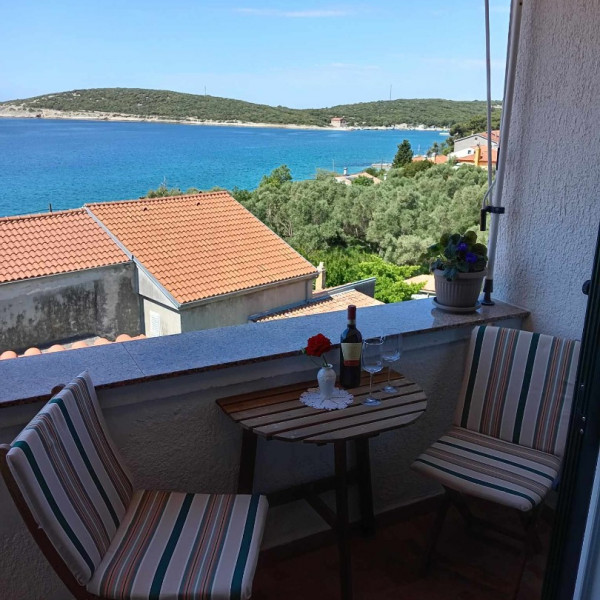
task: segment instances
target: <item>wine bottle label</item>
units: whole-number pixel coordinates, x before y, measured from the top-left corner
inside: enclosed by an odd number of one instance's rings
[[[360,360],[361,356],[362,344],[360,343],[341,343],[342,354],[344,366],[360,366]]]

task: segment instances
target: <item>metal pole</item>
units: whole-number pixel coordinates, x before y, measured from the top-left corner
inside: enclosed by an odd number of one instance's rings
[[[484,298],[481,304],[488,305],[494,304],[491,298],[493,285],[499,218],[502,213],[501,205],[504,183],[504,175],[507,155],[514,90],[522,11],[523,0],[512,0],[511,11],[504,96],[503,102],[500,133],[502,142],[498,158],[498,162],[494,193],[491,205],[490,232],[488,243],[488,272],[484,284]]]
[[[485,25],[486,47],[486,89],[487,95],[487,149],[488,157],[487,161],[488,181],[488,189],[492,190],[492,175],[493,177],[491,157],[492,147],[491,133],[492,129],[491,122],[492,104],[491,91],[491,61],[490,36],[489,13],[489,0],[485,0]],[[492,203],[492,192],[490,191],[488,203]]]

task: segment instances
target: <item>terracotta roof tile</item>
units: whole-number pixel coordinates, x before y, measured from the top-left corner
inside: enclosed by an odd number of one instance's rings
[[[499,129],[497,130],[492,130],[491,133],[491,138],[492,142],[499,143],[500,141],[500,131]],[[487,131],[483,132],[474,135],[477,135],[486,139],[487,141]]]
[[[86,206],[161,284],[180,303],[198,300],[310,274],[316,274],[316,269],[226,192],[208,192],[194,195],[91,204]]]
[[[92,346],[109,345],[115,343],[119,343],[136,340],[146,339],[146,335],[142,334],[132,337],[127,334],[120,334],[116,339],[114,343],[102,337],[97,337],[89,338],[72,342],[66,342],[63,344],[55,344],[44,350],[34,347],[29,348],[20,356],[29,356],[60,352],[62,351],[87,348]],[[8,350],[0,353],[0,360],[15,358],[20,357],[14,350]]]
[[[349,291],[331,295],[323,298],[303,305],[267,315],[258,318],[255,322],[261,322],[277,320],[286,318],[333,312],[346,310],[349,304],[353,304],[358,307],[376,306],[384,303],[356,290],[349,290]]]
[[[426,160],[435,164],[444,164],[448,162],[448,155],[439,154],[430,157],[423,155],[418,155],[412,158],[412,162],[420,162]]]
[[[431,293],[431,292],[435,293],[435,279],[433,274],[423,274],[421,275],[414,276],[405,280],[405,283],[413,284],[414,283],[423,283],[424,285],[421,290],[422,292]]]
[[[5,282],[121,263],[128,260],[126,256],[84,209],[24,216],[0,218],[0,282]]]
[[[479,147],[480,153],[479,164],[487,164],[488,160],[487,146],[473,146],[474,153],[460,157],[457,157],[457,162],[464,163],[475,163],[475,152]],[[497,164],[498,150],[494,148],[492,150],[492,164]]]

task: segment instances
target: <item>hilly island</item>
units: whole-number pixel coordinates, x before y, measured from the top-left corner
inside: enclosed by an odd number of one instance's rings
[[[297,109],[259,104],[233,99],[160,90],[128,88],[96,88],[70,91],[0,102],[0,117],[72,118],[114,120],[144,120],[177,122],[195,124],[246,124],[307,127],[329,127],[333,117],[345,117],[348,127],[390,127],[402,125],[409,127],[420,126],[442,128],[448,128],[482,115],[485,111],[485,101],[457,101],[441,99],[402,99],[339,105],[325,108],[307,109]]]

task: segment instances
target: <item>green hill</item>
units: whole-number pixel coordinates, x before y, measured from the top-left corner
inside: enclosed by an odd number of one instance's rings
[[[277,107],[206,95],[198,95],[168,91],[127,88],[99,88],[50,94],[24,99],[1,102],[0,108],[18,107],[32,114],[44,109],[68,112],[98,112],[144,118],[259,123],[328,126],[332,117],[345,117],[351,126],[389,126],[402,123],[413,125],[422,124],[429,126],[448,127],[480,115],[485,111],[485,101],[454,101],[438,99],[407,99],[350,104],[318,109],[292,109],[281,106]]]

